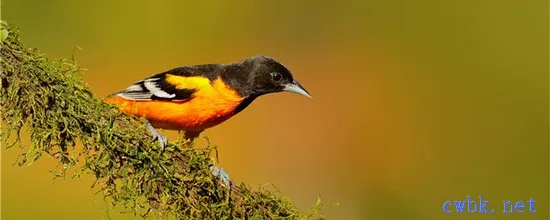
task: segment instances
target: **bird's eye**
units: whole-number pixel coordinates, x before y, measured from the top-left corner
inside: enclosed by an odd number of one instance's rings
[[[281,74],[276,72],[272,72],[271,74],[270,72],[273,81],[277,82],[281,80],[282,79],[282,75]]]

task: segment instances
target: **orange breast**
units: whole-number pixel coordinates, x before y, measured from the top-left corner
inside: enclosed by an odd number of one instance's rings
[[[106,99],[107,101],[118,105],[125,113],[147,118],[154,127],[173,130],[200,131],[214,126],[219,124],[233,116],[235,108],[242,102],[243,98],[238,95],[234,90],[225,85],[220,78],[211,83],[205,78],[200,77],[194,80],[193,85],[197,91],[193,94],[193,98],[183,101],[138,101],[128,100],[121,97],[115,96]]]

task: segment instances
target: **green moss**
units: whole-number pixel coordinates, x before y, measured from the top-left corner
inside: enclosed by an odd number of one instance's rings
[[[28,49],[22,45],[18,28],[3,22],[1,32],[1,100],[2,138],[7,148],[22,144],[20,134],[24,127],[30,135],[30,143],[18,164],[29,164],[45,155],[50,155],[59,160],[61,170],[55,175],[64,177],[67,171],[73,171],[72,177],[76,178],[83,174],[91,174],[96,177],[95,188],[101,191],[110,205],[122,207],[136,216],[185,219],[294,219],[323,218],[319,202],[310,212],[301,212],[295,205],[276,190],[264,188],[254,189],[244,184],[227,188],[215,177],[210,174],[208,167],[213,164],[210,155],[215,147],[195,149],[180,141],[169,142],[165,151],[161,152],[158,143],[153,141],[140,119],[126,115],[113,106],[104,102],[101,97],[94,95],[82,79],[83,70],[72,59],[50,60],[34,48]],[[78,142],[83,148],[76,148]]]

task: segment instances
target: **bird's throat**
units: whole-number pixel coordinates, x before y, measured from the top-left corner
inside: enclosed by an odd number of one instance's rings
[[[243,110],[253,102],[258,96],[256,95],[251,95],[253,96],[249,96],[241,101],[241,102],[234,110],[234,114],[236,114],[242,111]]]

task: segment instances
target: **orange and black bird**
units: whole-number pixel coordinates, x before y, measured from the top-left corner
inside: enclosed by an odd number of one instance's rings
[[[272,58],[264,56],[255,56],[238,62],[227,64],[208,64],[185,66],[159,73],[137,82],[123,90],[108,96],[106,100],[119,106],[122,111],[128,114],[143,117],[147,120],[147,126],[152,135],[158,140],[164,149],[167,138],[159,134],[155,128],[185,131],[185,138],[195,138],[204,130],[222,123],[244,109],[260,96],[267,94],[287,91],[297,93],[311,98],[310,94],[296,81],[290,71],[284,65]]]

